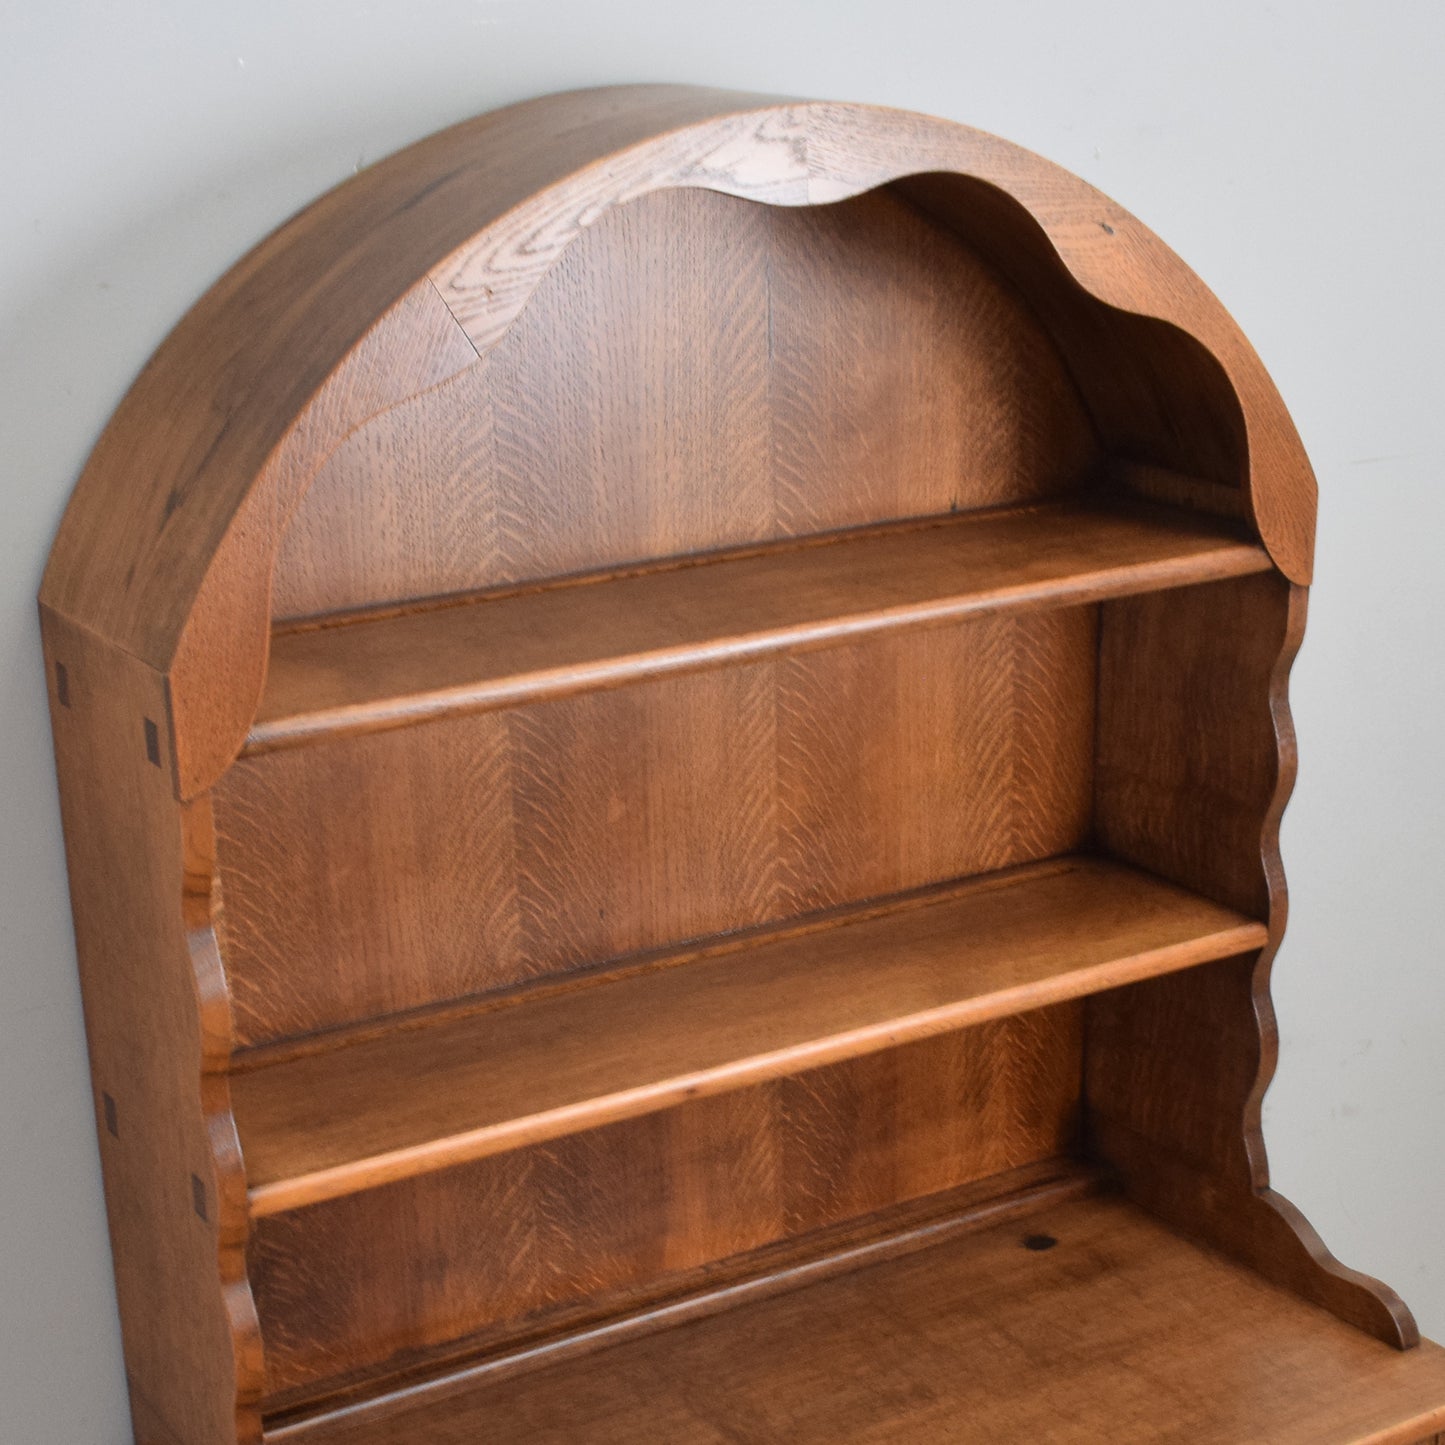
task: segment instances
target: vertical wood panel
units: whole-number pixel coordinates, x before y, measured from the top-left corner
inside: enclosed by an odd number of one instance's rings
[[[1103,608],[1096,813],[1100,838],[1113,852],[1271,923],[1271,946],[1262,954],[1216,963],[1090,1000],[1085,1080],[1090,1149],[1117,1168],[1128,1191],[1151,1211],[1238,1258],[1276,1282],[1401,1349],[1419,1340],[1414,1320],[1393,1290],[1338,1263],[1296,1209],[1271,1191],[1259,1111],[1276,1062],[1277,1037],[1268,989],[1269,969],[1286,917],[1276,829],[1295,770],[1286,692],[1288,670],[1304,626],[1304,594],[1275,573],[1110,604]]]
[[[360,427],[325,462],[291,522],[276,565],[273,605],[277,617],[313,615],[906,516],[1030,500],[1075,486],[1096,457],[1092,430],[1053,344],[1020,297],[952,233],[885,190],[827,207],[776,210],[705,191],[660,191],[608,212],[567,248],[507,334],[475,367]]]
[[[766,667],[723,670],[509,713],[512,800],[518,835],[516,868],[523,906],[523,969],[534,975],[768,918],[776,913],[775,887],[773,706],[771,669]]]
[[[505,718],[481,714],[460,732],[403,730],[341,746],[277,754],[262,766],[239,764],[216,793],[217,844],[223,896],[222,936],[238,1041],[324,1027],[351,1013],[380,1014],[471,991],[483,977],[512,978],[522,973],[522,910],[510,792],[511,756]]]
[[[1273,573],[1111,602],[1101,612],[1096,820],[1101,843],[1109,851],[1258,918],[1269,914],[1262,830],[1280,777],[1280,752],[1272,706],[1272,677],[1285,649],[1289,626],[1289,584]]]
[[[1292,739],[1278,735],[1275,708],[1285,708],[1284,673],[1302,615],[1292,608],[1290,584],[1271,574],[1105,604],[1101,611],[1096,826],[1108,851],[1282,928],[1283,911],[1272,917],[1268,869],[1279,867],[1274,836],[1265,836],[1293,769]],[[1257,954],[1124,988],[1090,1001],[1086,1083],[1090,1132],[1096,1146],[1118,1162],[1131,1189],[1152,1192],[1171,1169],[1187,1168],[1211,1190],[1225,1189],[1247,1198],[1268,1182],[1258,1118],[1259,1092],[1273,1070],[1276,1040]],[[1216,1212],[1201,1191],[1182,1208],[1198,1222]]]
[[[948,228],[934,224],[887,188],[838,205],[770,213],[771,388],[779,534],[790,535],[856,525],[882,518],[939,513],[1035,500],[1077,484],[1093,453],[1092,430],[1054,345],[1022,298]]]
[[[609,215],[568,250],[491,358],[492,386],[498,418],[496,475],[484,483],[501,494],[506,577],[539,577],[641,558],[671,555],[751,539],[771,510],[766,210],[712,194],[701,203],[677,192],[654,196]],[[471,586],[507,579],[480,577]]]
[[[229,1047],[229,1018],[207,917],[211,874],[202,821],[175,801],[169,767],[171,738],[154,724],[165,717],[164,679],[133,658],[48,612],[42,613],[47,669],[53,680],[52,714],[97,1128],[133,1418],[140,1439],[200,1445],[260,1445],[261,1334],[242,1266],[247,1222],[244,1180],[224,1069]],[[14,1433],[0,1404],[0,1437]],[[59,697],[57,665],[65,667],[65,697]],[[161,766],[151,761],[151,723]]]
[[[1260,1039],[1252,1026],[1255,953],[1101,994],[1087,1001],[1088,1039],[1086,1084],[1093,1135],[1105,1148],[1119,1128],[1158,1151],[1164,1161],[1181,1163],[1216,1185],[1247,1192],[1254,1185],[1244,1140],[1246,1107],[1261,1066]]]

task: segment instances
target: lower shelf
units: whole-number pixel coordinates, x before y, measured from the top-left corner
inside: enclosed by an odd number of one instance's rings
[[[987,1229],[510,1378],[485,1377],[448,1394],[267,1432],[267,1440],[320,1445],[510,1445],[631,1445],[648,1440],[678,1445],[835,1445],[839,1444],[993,1445],[1185,1442],[1201,1445],[1416,1445],[1445,1427],[1445,1350],[1431,1344],[1399,1353],[1178,1236],[1131,1205],[1110,1196],[1066,1199]]]
[[[242,1068],[232,1080],[233,1101],[250,1183],[252,1217],[266,1216],[745,1085],[1259,948],[1268,940],[1264,925],[1125,865],[1073,856],[1015,869],[888,904],[843,912],[819,925],[769,930],[609,980],[448,1020],[390,1029],[313,1054]]]

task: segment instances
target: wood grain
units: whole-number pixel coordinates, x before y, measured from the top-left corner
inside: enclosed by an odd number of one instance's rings
[[[41,613],[50,679],[65,667],[65,699],[52,684],[51,703],[99,1143],[134,1425],[139,1441],[161,1445],[253,1445],[260,1440],[261,1336],[243,1256],[248,1227],[244,1174],[230,1107],[227,1067],[231,1044],[229,1004],[214,935],[209,809],[205,801],[185,809],[175,801],[170,767],[153,764],[147,754],[146,721],[164,717],[163,681],[143,665],[49,613]]]
[[[1087,1445],[1106,1439],[1157,1445],[1186,1439],[1196,1445],[1409,1445],[1445,1422],[1445,1352],[1432,1345],[1401,1355],[1176,1235],[1123,1201],[1086,1199],[1045,1208],[1031,1217],[610,1349],[600,1354],[430,1403],[326,1422],[284,1436],[307,1445],[461,1445],[475,1441],[608,1445],[655,1439],[692,1445],[737,1441],[782,1445],[1039,1441]],[[1025,1247],[1028,1238],[1054,1241],[1046,1250]]]
[[[327,460],[290,521],[276,564],[272,611],[283,619],[451,594],[594,568],[922,515],[1035,500],[1073,488],[1097,459],[1093,432],[1055,347],[1018,295],[951,233],[885,191],[822,209],[778,210],[703,191],[666,191],[642,197],[605,213],[563,252],[509,330],[477,366],[360,426]]]
[[[1101,845],[1114,856],[1128,859],[1256,916],[1265,917],[1271,903],[1261,839],[1282,772],[1270,688],[1287,640],[1289,587],[1275,575],[1110,603],[1101,626],[1096,824]]]
[[[246,745],[249,754],[332,734],[371,731],[458,713],[508,706],[776,653],[827,646],[897,628],[936,625],[991,611],[1075,604],[1264,570],[1271,565],[1262,550],[1186,513],[1067,504],[838,537],[822,544],[622,576],[329,627],[284,632],[273,639],[267,687]]]
[[[1135,312],[1100,307],[1088,292],[1072,282],[1057,250],[1008,193],[977,178],[935,173],[901,180],[894,189],[929,217],[947,226],[1030,300],[1061,355],[1096,430],[1100,446],[1113,463],[1122,463],[1129,481],[1138,482],[1140,470],[1158,469],[1194,480],[1192,502],[1199,500],[1199,483],[1206,485],[1214,509],[1236,517],[1250,514],[1250,448],[1244,412],[1228,373],[1196,333]],[[1093,225],[1105,245],[1114,219],[1100,213]]]
[[[449,342],[439,351],[426,314],[439,293],[476,351],[493,348],[576,238],[618,205],[647,193],[695,187],[789,206],[840,201],[906,176],[939,171],[971,176],[1010,197],[1019,242],[1041,230],[1075,283],[1114,308],[1156,317],[1195,337],[1222,366],[1243,418],[1251,517],[1269,554],[1295,581],[1308,581],[1315,486],[1292,425],[1256,356],[1213,296],[1144,226],[1072,176],[997,139],[944,122],[858,106],[776,102],[724,92],[644,86],[547,98],[454,128],[378,164],[300,215],[251,253],[189,313],[130,391],[80,479],[43,586],[46,604],[167,675],[179,734],[178,789],[188,797],[215,781],[242,743],[264,683],[270,575],[288,517],[328,455],[375,412],[424,391],[455,371]]]
[[[41,586],[47,666],[134,1422],[140,1445],[256,1445],[262,1437],[594,1440],[1261,1439],[1404,1445],[1441,1425],[1439,1351],[1381,1355],[1418,1337],[1395,1294],[1340,1265],[1268,1181],[1259,1118],[1277,1047],[1267,981],[1286,915],[1277,833],[1295,762],[1284,681],[1303,628],[1315,485],[1295,431],[1258,358],[1207,288],[1144,226],[1076,178],[992,136],[893,110],[644,85],[546,98],[435,135],[337,188],[252,251],[191,310],[135,381],[76,485]],[[1069,1237],[1023,1250],[1005,1233],[906,1258],[922,1237],[1021,1209],[1020,1169],[1057,1202],[1083,1178],[1114,1174],[1131,1203],[1044,1210]],[[622,1337],[605,1368],[580,1353]]]
[[[1141,985],[1092,1001],[1085,1087],[1090,1148],[1119,1169],[1128,1192],[1160,1215],[1389,1343],[1408,1348],[1420,1338],[1413,1317],[1392,1289],[1337,1262],[1298,1211],[1271,1190],[1259,1112],[1277,1057],[1277,1035],[1268,989],[1269,967],[1285,926],[1286,902],[1278,849],[1278,822],[1294,778],[1295,756],[1286,681],[1304,626],[1304,594],[1277,577],[1261,576],[1108,605],[1101,633],[1096,827],[1109,850],[1270,922],[1265,951],[1170,982]]]
[[[216,792],[218,851],[224,897],[223,938],[239,1043],[252,1044],[428,1005],[704,936],[1070,851],[1088,833],[1095,649],[1093,612],[1073,609],[883,636],[842,648],[653,681],[638,686],[243,758]]]
[[[578,990],[401,1031],[241,1073],[233,1078],[234,1109],[247,1163],[253,1219],[752,1083],[1225,956],[1264,943],[1264,925],[1122,868],[1080,859],[1064,866],[1044,865],[954,890],[940,899],[798,935],[771,938]],[[861,1101],[848,1120],[848,1145],[856,1148]]]
[[[826,1246],[801,1244],[818,1231],[1070,1153],[1077,1147],[1082,1011],[1069,1002],[1017,1018],[1001,1019],[679,1107],[256,1221],[249,1260],[267,1343],[268,1411],[291,1409],[342,1392],[366,1398],[394,1381],[412,1382],[590,1319],[595,1324],[718,1279],[743,1280],[773,1267],[745,1256],[781,1241],[799,1241],[796,1258],[816,1257]],[[979,1202],[1017,1187],[1007,1178],[975,1195]]]

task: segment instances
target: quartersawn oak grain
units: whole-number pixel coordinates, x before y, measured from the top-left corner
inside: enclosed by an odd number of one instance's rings
[[[146,662],[169,679],[177,791],[188,798],[214,781],[243,742],[264,683],[270,571],[289,516],[327,455],[365,419],[455,374],[466,359],[454,343],[486,352],[512,324],[541,280],[583,228],[613,207],[651,191],[693,186],[787,206],[838,201],[913,174],[952,173],[982,183],[1006,202],[992,227],[993,250],[1007,255],[1009,238],[1042,233],[1068,279],[1107,306],[1155,319],[1203,344],[1222,369],[1239,408],[1244,488],[1262,543],[1289,577],[1309,580],[1316,485],[1291,421],[1254,351],[1208,289],[1145,226],[1074,176],[998,139],[954,124],[875,108],[756,97],[682,86],[637,86],[546,97],[452,128],[376,165],[300,214],[252,252],[188,314],[140,376],[93,453],[66,514],[41,591],[47,606]],[[439,296],[462,334],[435,314]]]
[[[1293,426],[1256,355],[1203,284],[1131,215],[1040,158],[958,125],[874,108],[645,85],[546,98],[432,136],[323,198],[246,256],[175,328],[107,426],[67,508],[41,590],[46,662],[133,1418],[139,1445],[232,1445],[389,1419],[390,1438],[759,1438],[1028,1438],[1100,1416],[1092,1438],[1400,1442],[1437,1429],[1440,1361],[1392,1290],[1343,1267],[1269,1183],[1259,1111],[1277,1051],[1267,977],[1286,922],[1277,828],[1295,770],[1285,679],[1303,628],[1315,485]],[[909,1265],[918,1230],[1017,1215],[1022,1179],[1056,1200],[1111,1175],[1131,1202],[1057,1220],[1057,1246],[1021,1251],[1005,1234]],[[771,1293],[772,1301],[641,1347],[636,1333]],[[894,1263],[788,1297],[780,1289],[867,1259]],[[574,1365],[507,1385],[509,1371],[564,1357]],[[638,1353],[575,1362],[630,1331]]]
[[[1083,1007],[1076,1000],[950,1032],[486,1158],[256,1221],[248,1260],[267,1347],[268,1416],[312,1413],[320,1400],[364,1402],[400,1388],[446,1390],[480,1369],[492,1376],[515,1354],[582,1352],[646,1321],[659,1301],[692,1309],[724,1308],[738,1290],[767,1290],[781,1270],[828,1268],[844,1234],[851,1248],[887,1249],[922,1216],[936,1220],[1028,1204],[1017,1193],[1041,1179],[1077,1179],[1092,1172],[1077,1162]]]
[[[747,662],[384,732],[344,736],[240,759],[214,792],[226,957],[238,1043],[258,1044],[572,972],[645,951],[1074,851],[1086,843],[1090,829],[1097,608],[1079,607],[1022,614],[993,613],[947,626],[887,632],[844,646]]]
[[[1069,605],[1265,570],[1271,565],[1262,550],[1199,517],[1147,508],[1065,504],[957,519],[632,575],[615,576],[460,605],[279,634],[272,642],[267,686],[246,745],[251,754],[319,736],[396,727],[454,713],[504,707],[672,672],[718,666],[766,654],[830,645],[894,628],[934,625],[987,611]]]
[[[602,1353],[436,1401],[285,1430],[287,1445],[470,1445],[479,1437],[505,1445],[628,1445],[651,1440],[700,1445],[745,1438],[752,1445],[946,1445],[998,1445],[1003,1442],[1229,1445],[1413,1445],[1445,1423],[1445,1351],[1431,1344],[1402,1355],[1172,1232],[1126,1202],[1105,1198],[1061,1203],[989,1230],[613,1347]]]
[[[687,187],[640,196],[599,216],[561,253],[504,336],[474,366],[363,423],[328,457],[290,519],[273,573],[274,618],[305,618],[477,592],[585,571],[866,526],[877,521],[1033,503],[1069,494],[1100,465],[1102,445],[1057,343],[1017,288],[958,234],[886,187],[830,206],[778,207]],[[869,357],[867,366],[838,365],[848,356]]]
[[[967,885],[944,898],[803,934],[764,940],[574,991],[437,1024],[418,1026],[234,1075],[234,1108],[248,1165],[252,1217],[280,1212],[729,1089],[1259,947],[1267,938],[1263,925],[1129,870],[1089,859]]]

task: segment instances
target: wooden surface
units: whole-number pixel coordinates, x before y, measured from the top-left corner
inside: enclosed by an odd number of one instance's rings
[[[829,1253],[835,1229],[886,1239],[900,1208],[966,1187],[975,1206],[1016,1191],[1018,1171],[1045,1167],[1050,1176],[1079,1146],[1078,1086],[1082,1068],[1083,1008],[1075,1001],[980,1024],[428,1174],[255,1221],[248,1262],[266,1342],[268,1410],[304,1410],[318,1399],[370,1397],[586,1324],[595,1329],[656,1302],[770,1274],[776,1247],[797,1264]]]
[[[1059,284],[1065,269],[1048,236],[1033,227],[1018,227],[1016,201],[982,181],[936,173],[897,182],[897,192],[970,245],[981,258],[997,267],[1031,298],[1044,327],[1066,358],[1104,453],[1127,472],[1130,488],[1159,499],[1181,501],[1218,515],[1249,516],[1249,437],[1240,401],[1224,367],[1197,335],[1131,311],[1100,310],[1080,288]],[[1168,473],[1188,474],[1183,489]]]
[[[981,612],[1092,601],[1267,569],[1264,551],[1189,513],[1068,504],[949,520],[733,558],[336,626],[284,632],[273,640],[267,686],[246,747],[252,753],[323,735],[396,727],[452,713],[508,706],[676,671],[693,670],[772,653],[822,646],[896,628],[942,623]]]
[[[981,617],[954,626],[886,634],[854,644],[374,734],[339,738],[240,760],[216,792],[218,855],[225,900],[222,928],[239,1043],[257,1044],[555,975],[647,950],[1068,852],[1088,837],[1096,632],[1091,608]]]
[[[266,239],[196,305],[144,369],[95,449],[63,520],[41,590],[49,682],[134,1418],[141,1445],[256,1445],[262,1426],[565,1342],[768,1274],[822,1267],[843,1232],[886,1252],[961,1189],[978,1212],[1013,1209],[1018,1174],[1078,1155],[1159,1218],[1256,1271],[1207,1259],[1120,1204],[1057,1215],[1078,1242],[1024,1254],[1004,1235],[793,1294],[573,1370],[514,1384],[384,1438],[577,1438],[578,1401],[596,1440],[919,1438],[1056,1438],[1108,1407],[1093,1438],[1211,1438],[1406,1441],[1437,1428],[1439,1352],[1383,1357],[1367,1335],[1408,1347],[1415,1325],[1393,1292],[1342,1267],[1268,1182],[1258,1117],[1276,1052],[1267,974],[1285,922],[1276,834],[1295,765],[1284,679],[1302,631],[1315,487],[1293,427],[1255,354],[1202,282],[1128,213],[1049,163],[977,131],[896,111],[642,85],[545,98],[453,128],[367,170]]]
[[[1339,1264],[1294,1207],[1271,1191],[1260,1120],[1261,1100],[1276,1066],[1277,1038],[1269,995],[1269,969],[1286,921],[1286,900],[1278,849],[1278,823],[1295,775],[1295,749],[1287,697],[1288,672],[1304,629],[1304,595],[1276,576],[1259,576],[1108,604],[1101,627],[1100,696],[1095,818],[1100,840],[1110,852],[1269,921],[1270,946],[1254,961],[1202,971],[1176,985],[1162,980],[1091,1002],[1086,1088],[1090,1149],[1119,1168],[1127,1189],[1149,1208],[1385,1340],[1406,1347],[1419,1337],[1411,1314],[1391,1288]]]
[[[372,1419],[338,1420],[286,1435],[312,1445],[470,1445],[477,1439],[533,1445],[628,1445],[653,1440],[685,1445],[800,1445],[897,1441],[918,1445],[1047,1440],[1057,1445],[1188,1441],[1196,1445],[1411,1445],[1445,1423],[1445,1352],[1432,1345],[1400,1354],[1174,1234],[1128,1204],[1110,1198],[1055,1205],[1021,1220],[548,1369]]]
[[[987,216],[990,255],[1019,254],[1041,229],[1063,266],[1049,286],[1080,286],[1101,305],[1158,318],[1194,338],[1216,359],[1238,404],[1238,466],[1252,524],[1275,563],[1298,582],[1309,577],[1315,485],[1294,429],[1257,357],[1214,297],[1160,241],[1122,209],[1047,161],[962,126],[870,107],[777,101],[685,87],[640,86],[543,98],[446,131],[360,174],[264,241],[192,310],[137,380],[93,454],[65,517],[42,589],[47,606],[144,660],[169,680],[177,789],[188,798],[213,783],[242,744],[263,686],[269,622],[269,580],[288,518],[326,458],[367,419],[457,375],[502,338],[576,236],[620,204],[653,192],[693,187],[789,206],[841,201],[908,175],[945,172],[974,177],[1007,200]],[[1158,387],[1190,389],[1197,368],[1153,372]],[[1171,458],[1137,455],[1132,460],[1170,466]]]
[[[146,721],[163,714],[163,681],[146,667],[50,614],[42,614],[43,630],[96,1119],[133,1416],[141,1445],[252,1445],[260,1439],[262,1341],[243,1256],[248,1230],[245,1182],[231,1114],[227,1070],[231,1046],[229,1004],[214,933],[209,806],[177,804],[168,771],[148,758]]]
[[[1272,812],[1282,807],[1293,778],[1292,735],[1288,733],[1285,681],[1295,645],[1289,634],[1290,588],[1275,574],[1113,602],[1102,615],[1096,767],[1096,824],[1103,849],[1263,918],[1271,907],[1269,869],[1277,870],[1277,859],[1266,860],[1263,833]],[[1290,756],[1281,758],[1282,743],[1290,744]]]
[[[567,247],[497,344],[465,371],[360,425],[326,460],[290,520],[275,566],[272,613],[283,619],[459,594],[652,559],[795,538],[896,519],[1036,502],[1068,494],[1098,468],[1099,444],[1060,350],[1014,286],[954,233],[887,190],[826,207],[776,208],[694,189],[650,193],[604,213]]]
[[[402,1030],[235,1075],[234,1108],[247,1165],[252,1217],[276,1213],[773,1077],[1259,947],[1266,937],[1263,925],[1127,869],[1082,860],[1037,866],[997,881],[980,880],[937,900],[681,961],[562,994]]]

